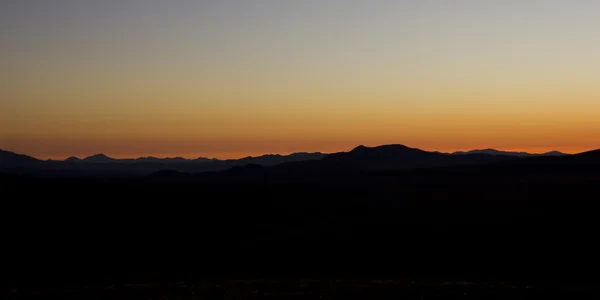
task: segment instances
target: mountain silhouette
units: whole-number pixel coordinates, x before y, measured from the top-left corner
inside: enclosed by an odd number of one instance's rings
[[[199,157],[193,160],[196,162],[212,162],[219,161],[218,159],[214,158],[207,158],[203,157]]]
[[[558,151],[552,151],[544,153],[538,154],[534,154],[526,152],[518,152],[502,151],[494,149],[489,148],[487,149],[479,149],[467,151],[466,152],[462,151],[453,152],[452,154],[455,155],[479,154],[499,155],[514,156],[522,157],[543,156],[561,156],[568,155]]]
[[[70,157],[66,159],[65,158],[65,162],[75,162],[77,163],[83,161],[79,158],[74,156],[72,156]]]
[[[189,161],[191,161],[181,157],[167,158],[158,158],[150,156],[151,157],[141,157],[136,159],[122,160],[120,161],[126,161],[134,163],[136,162],[155,163],[184,163]],[[198,159],[194,161],[199,161]]]
[[[222,160],[205,158],[189,159],[178,157],[171,158],[143,157],[132,159],[116,159],[103,154],[98,154],[82,159],[71,157],[63,161],[41,161],[28,156],[5,151],[0,152],[0,172],[10,172],[18,170],[52,176],[116,176],[120,175],[135,176],[146,176],[164,170],[191,173],[223,171],[236,167],[251,165],[267,167],[276,167],[277,172],[288,175],[294,173],[299,174],[332,173],[364,171],[422,169],[470,165],[474,166],[533,158],[542,159],[526,162],[526,164],[544,164],[548,158],[563,158],[575,156],[557,152],[550,152],[543,154],[531,154],[523,152],[508,152],[489,149],[450,153],[431,152],[398,144],[393,144],[373,147],[359,146],[349,151],[328,154],[299,152],[288,155],[270,154],[254,157]],[[589,156],[596,156],[594,150],[580,155]],[[583,162],[582,156],[576,156],[575,160]],[[246,174],[250,172],[238,172],[233,173]],[[565,160],[564,164],[574,164]],[[504,168],[512,168],[507,164]]]
[[[501,161],[515,159],[515,156],[507,156],[475,153],[462,156],[445,154],[437,152],[429,152],[415,148],[411,148],[404,145],[395,144],[375,147],[358,146],[349,152],[345,153],[337,153],[326,156],[323,161],[349,165],[365,170],[392,170],[439,167],[466,164],[477,164]]]
[[[0,170],[5,169],[22,168],[35,167],[41,165],[43,162],[37,159],[26,155],[18,154],[8,151],[0,150]]]
[[[274,166],[283,163],[322,159],[327,155],[320,153],[294,153],[287,155],[272,154],[255,157],[247,157],[239,159],[231,159],[223,160],[200,157],[195,159],[188,159],[180,157],[166,158],[146,157],[123,159],[116,159],[103,154],[98,154],[82,159],[72,156],[63,161],[55,160],[41,161],[31,157],[3,151],[0,154],[0,172],[11,172],[15,171],[33,173],[51,176],[65,176],[72,177],[83,176],[87,177],[92,176],[145,176],[161,170],[168,170],[184,172],[201,172],[226,170],[232,167],[250,165]]]
[[[581,153],[577,154],[577,157],[595,158],[600,158],[600,149],[596,150],[594,150]]]
[[[109,157],[103,154],[97,154],[92,156],[84,158],[83,161],[85,162],[96,163],[100,163],[115,162],[116,160],[116,159]]]
[[[549,151],[551,152],[547,152],[542,154],[538,154],[536,155],[549,156],[563,156],[568,155],[568,154],[558,151]],[[535,155],[537,154],[532,154]]]
[[[327,155],[318,152],[316,153],[293,153],[289,155],[285,156],[277,154],[268,154],[256,157],[246,157],[238,160],[234,160],[240,165],[245,165],[250,164],[266,166],[271,166],[283,163],[292,162],[312,160],[317,160],[321,159]]]
[[[425,178],[435,176],[446,176],[450,174],[479,176],[476,174],[490,176],[538,176],[542,175],[555,176],[570,176],[575,173],[584,176],[600,171],[600,150],[571,155],[538,155],[524,156],[480,153],[462,154],[458,155],[436,152],[429,152],[399,144],[373,147],[359,146],[350,151],[330,154],[319,160],[296,161],[269,166],[248,164],[247,167],[239,166],[225,171],[219,170],[208,171],[197,175],[197,180],[208,182],[243,182],[255,184],[265,180],[272,180],[278,182],[307,182],[316,183],[321,182],[347,184],[346,180],[359,180],[355,183],[376,182],[377,178],[384,180],[390,179],[392,174],[409,174]],[[374,177],[361,178],[363,172],[381,174]],[[154,176],[155,179],[161,176]]]

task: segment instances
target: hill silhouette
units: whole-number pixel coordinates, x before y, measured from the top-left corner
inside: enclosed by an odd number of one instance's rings
[[[80,158],[73,156],[70,157],[66,159],[65,158],[65,162],[71,162],[78,163],[82,161]]]
[[[360,146],[347,153],[337,153],[328,156],[323,160],[338,163],[351,164],[358,168],[365,170],[390,170],[439,167],[468,164],[480,164],[507,160],[516,159],[516,156],[504,156],[484,154],[470,154],[462,156],[456,156],[435,152],[429,152],[397,144],[395,145],[387,145],[375,147],[370,147]]]
[[[229,170],[221,170],[197,173],[195,178],[207,182],[227,182],[232,181],[254,183],[258,180],[269,180],[292,183],[300,181],[313,182],[321,182],[346,184],[350,180],[357,180],[356,184],[380,180],[387,180],[391,176],[411,174],[411,176],[420,176],[426,180],[431,177],[454,175],[461,176],[475,176],[479,175],[492,176],[556,176],[561,177],[593,175],[600,170],[600,150],[571,155],[545,155],[516,156],[481,153],[458,155],[430,152],[401,145],[387,145],[376,147],[359,146],[351,151],[331,154],[320,160],[313,160],[284,163],[272,166],[248,165],[247,167],[239,166]],[[155,174],[152,178],[159,179],[161,174]]]
[[[84,158],[83,161],[93,163],[102,163],[113,162],[116,160],[103,154],[97,154],[92,156]]]
[[[502,151],[494,149],[489,148],[487,149],[479,149],[467,151],[466,152],[460,151],[454,152],[451,154],[455,155],[478,154],[502,155],[523,157],[546,156],[563,156],[568,154],[557,151],[552,151],[544,153],[538,154],[534,154],[526,152],[518,152]]]
[[[26,168],[30,168],[39,166],[43,162],[36,159],[25,155],[13,153],[8,151],[0,150],[0,171],[15,171],[19,169]]]
[[[596,150],[594,150],[581,153],[576,156],[578,157],[583,157],[587,158],[596,159],[600,158],[600,149]]]

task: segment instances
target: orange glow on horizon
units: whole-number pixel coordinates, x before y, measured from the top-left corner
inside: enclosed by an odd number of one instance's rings
[[[36,5],[16,4],[0,8],[0,19],[7,22],[0,34],[0,148],[45,159],[101,153],[115,157],[164,156],[235,158],[273,153],[347,151],[361,144],[372,146],[397,143],[426,150],[448,152],[487,148],[533,152],[561,151],[575,153],[600,148],[600,65],[599,52],[600,2],[591,1],[574,5],[555,0],[540,4],[474,1],[441,1],[433,6],[422,1],[381,1],[376,5],[350,5],[344,1],[238,1],[226,5],[218,1],[184,1],[175,5],[161,1],[140,1],[134,9],[124,9],[120,4],[88,2],[51,3],[41,0]]]
[[[100,151],[76,151],[52,155],[44,155],[42,151],[25,152],[9,147],[3,150],[13,151],[17,153],[29,155],[42,160],[51,159],[58,160],[62,160],[72,156],[83,158],[97,154],[102,153],[110,157],[120,159],[146,157],[151,156],[159,158],[180,157],[191,159],[202,157],[206,158],[229,159],[237,159],[251,156],[255,157],[268,154],[288,155],[292,153],[301,152],[318,152],[326,154],[349,151],[359,145],[364,145],[369,147],[373,147],[394,143],[384,143],[380,144],[366,143],[349,143],[346,145],[323,147],[290,149],[287,147],[274,148],[274,150],[258,150],[245,152],[241,151],[205,152],[207,151],[173,152],[160,151],[154,152],[119,152],[118,150]],[[554,151],[559,151],[568,154],[575,154],[597,149],[592,147],[551,147],[537,146],[520,148],[485,146],[475,146],[467,148],[461,147],[455,147],[443,148],[404,144],[406,146],[432,152],[437,151],[445,153],[450,153],[460,151],[487,149],[491,148],[496,150],[514,152],[543,153]]]

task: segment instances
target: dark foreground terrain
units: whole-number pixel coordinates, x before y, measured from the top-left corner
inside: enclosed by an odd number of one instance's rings
[[[270,167],[250,165],[219,172],[192,174],[166,171],[140,178],[106,178],[48,177],[29,174],[0,174],[2,193],[2,286],[27,291],[33,288],[48,288],[115,285],[126,295],[134,287],[121,288],[121,284],[144,284],[150,282],[193,282],[208,279],[306,278],[408,278],[422,282],[459,281],[486,282],[542,282],[546,288],[538,290],[543,293],[566,284],[595,285],[600,277],[599,247],[600,151],[561,157],[507,158],[469,157],[469,165],[447,164],[447,157],[394,147],[375,149],[361,148],[326,160],[298,162]],[[386,161],[409,162],[424,155],[444,167],[393,170],[386,168]],[[437,287],[427,287],[428,294],[438,291]],[[218,289],[209,283],[209,290],[218,294]],[[519,289],[516,293],[527,294],[529,290]],[[516,291],[508,289],[497,293],[511,293]],[[165,293],[173,291],[163,285]],[[399,293],[412,291],[402,288]]]
[[[588,285],[537,283],[529,284],[510,282],[462,282],[387,280],[259,280],[199,281],[164,283],[93,285],[58,289],[54,288],[21,290],[17,289],[5,290],[1,299],[44,299],[48,298],[63,299],[112,299],[135,300],[170,299],[174,300],[185,299],[296,299],[406,299],[422,300],[427,299],[494,299],[501,300],[538,299],[597,299],[600,295],[594,286]]]
[[[63,282],[83,283],[197,279],[218,276],[233,278],[259,278],[263,276],[360,276],[366,274],[384,277],[401,275],[440,279],[549,279],[595,281],[598,273],[598,201],[600,193],[599,180],[593,177],[554,177],[445,175],[421,177],[417,175],[387,175],[383,178],[344,177],[338,177],[331,183],[221,183],[158,182],[154,180],[124,181],[91,181],[36,179],[4,179],[3,225],[3,275],[15,284]]]

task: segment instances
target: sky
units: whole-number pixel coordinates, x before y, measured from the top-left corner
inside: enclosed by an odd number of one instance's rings
[[[453,151],[483,148],[537,152],[555,150],[576,153],[600,147],[600,1],[591,0],[471,0],[304,0],[300,1],[282,0],[6,0],[0,1],[0,148],[45,159],[104,153],[113,157],[168,156],[231,158],[272,153],[347,151],[360,144],[371,146],[396,143],[432,151]]]

